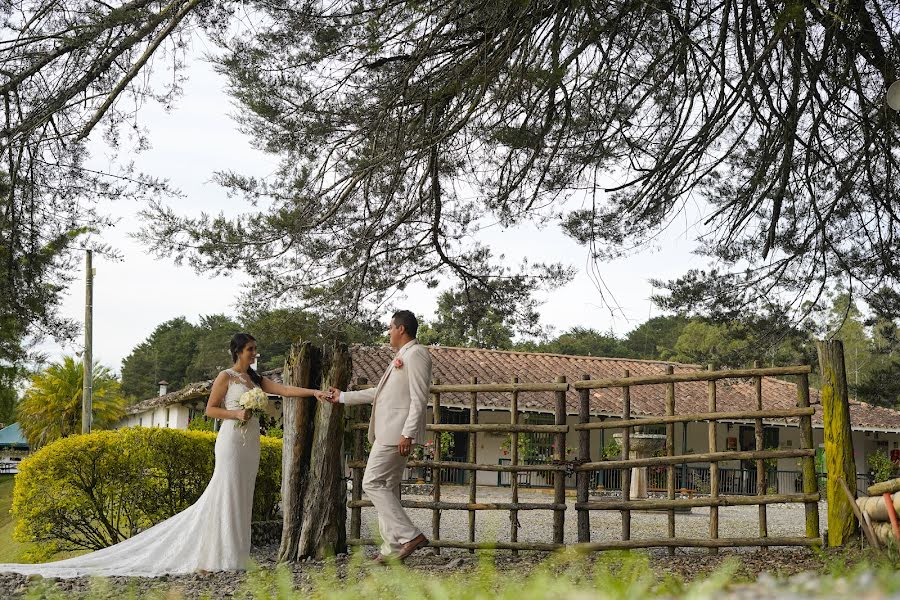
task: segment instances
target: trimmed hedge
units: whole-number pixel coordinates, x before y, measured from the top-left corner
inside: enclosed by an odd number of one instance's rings
[[[156,428],[135,427],[68,437],[46,446],[20,464],[15,486],[12,510],[18,520],[14,536],[18,541],[39,543],[46,554],[65,550],[100,549],[121,541],[184,510],[199,498],[213,474],[215,433]],[[280,495],[281,479],[281,440],[262,437],[260,466],[254,496],[253,521],[274,519]]]

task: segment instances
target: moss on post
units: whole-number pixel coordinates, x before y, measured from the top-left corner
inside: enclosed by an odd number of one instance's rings
[[[857,534],[857,523],[846,495],[842,490],[839,478],[843,478],[854,495],[856,491],[856,469],[853,451],[852,433],[849,411],[849,399],[842,342],[835,340],[817,341],[817,345],[822,383],[820,392],[823,412],[827,481],[827,502],[828,546],[842,546]]]

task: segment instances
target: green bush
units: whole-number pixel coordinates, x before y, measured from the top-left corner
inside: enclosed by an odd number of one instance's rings
[[[187,508],[199,498],[213,474],[215,433],[136,427],[112,431],[103,431],[61,439],[43,448],[20,464],[15,486],[12,511],[19,520],[13,537],[20,541],[38,543],[45,553],[65,550],[100,549],[121,541]],[[268,520],[273,518],[279,498],[281,481],[281,441],[263,437],[259,472],[257,476],[253,513],[253,520]]]
[[[895,467],[888,455],[885,451],[879,450],[873,454],[869,455],[867,461],[872,471],[875,483],[888,481],[894,477]]]
[[[215,430],[215,420],[201,415],[200,416],[196,416],[188,421],[188,431],[207,431],[211,432]]]

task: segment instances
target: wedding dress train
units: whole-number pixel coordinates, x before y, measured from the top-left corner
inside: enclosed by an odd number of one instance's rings
[[[255,415],[241,428],[236,420],[223,420],[215,444],[215,462],[213,475],[207,487],[196,503],[168,519],[122,542],[100,550],[65,560],[40,564],[0,564],[0,572],[41,575],[45,577],[66,578],[85,576],[130,576],[153,577],[169,574],[179,574],[199,571],[232,571],[245,569],[249,560],[251,520],[255,482],[260,458],[259,421]],[[224,403],[226,410],[240,409],[238,399],[249,388],[237,373],[229,369],[230,380]]]

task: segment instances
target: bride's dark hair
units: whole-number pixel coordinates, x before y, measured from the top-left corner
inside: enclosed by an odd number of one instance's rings
[[[232,361],[236,363],[238,355],[250,341],[256,341],[256,338],[249,334],[245,333],[237,333],[232,338],[230,344],[230,349]],[[248,367],[248,374],[252,382],[258,386],[262,387],[262,378],[252,367]]]

